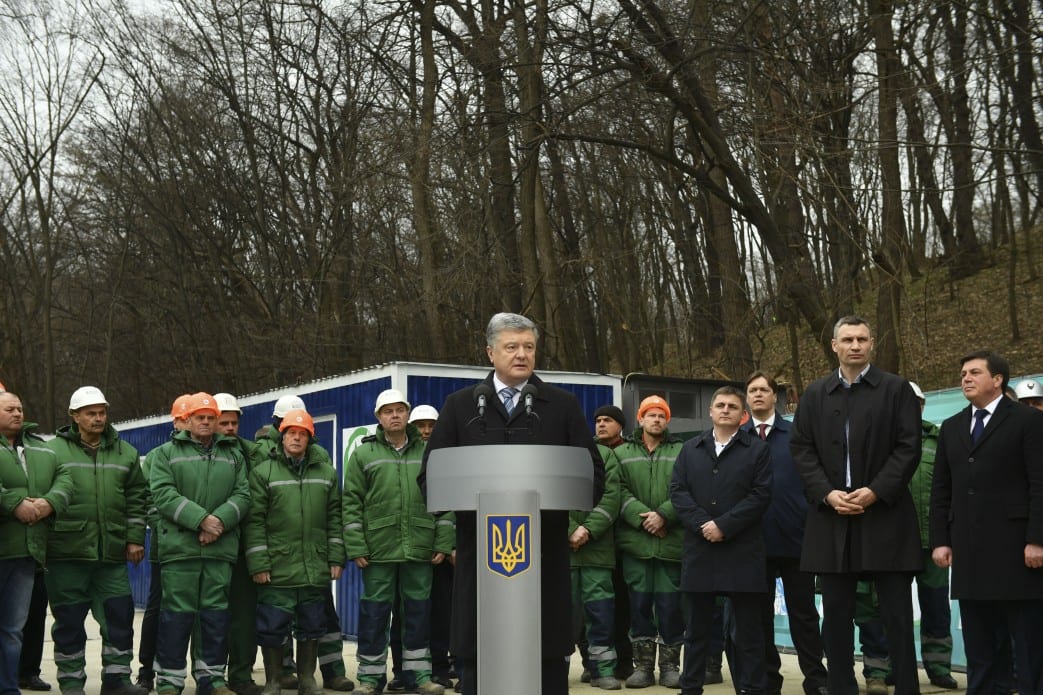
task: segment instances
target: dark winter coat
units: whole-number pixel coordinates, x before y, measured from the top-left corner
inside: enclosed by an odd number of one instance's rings
[[[775,422],[768,432],[766,441],[771,455],[772,483],[771,503],[762,520],[765,542],[769,557],[799,558],[802,551],[805,523],[808,511],[808,502],[804,492],[804,485],[790,450],[790,436],[792,424],[776,413]],[[759,439],[751,420],[741,427],[752,436]]]
[[[805,485],[810,507],[806,523],[801,568],[807,572],[920,571],[924,565],[916,514],[908,485],[920,459],[921,425],[919,402],[906,379],[871,366],[862,379],[849,388],[843,387],[837,370],[810,385],[800,401],[791,432],[791,451]],[[824,500],[833,489],[847,490],[844,468],[848,449],[851,463],[851,490],[869,486],[878,499],[860,515],[841,516]]]
[[[761,519],[770,504],[772,480],[771,461],[769,447],[756,436],[740,430],[717,456],[712,428],[685,443],[675,463],[669,490],[673,506],[684,528],[681,590],[695,592],[767,592],[766,555]],[[719,542],[710,542],[702,536],[701,525],[713,520],[725,538]]]
[[[492,398],[485,411],[486,425],[484,434],[476,421],[477,409],[473,386],[451,393],[440,411],[439,419],[428,442],[418,482],[423,489],[429,452],[448,447],[501,444],[507,443],[508,435],[504,430],[509,424],[512,429],[511,444],[564,445],[586,448],[590,453],[594,468],[594,504],[601,498],[605,483],[605,469],[578,401],[571,393],[546,383],[534,375],[527,382],[538,389],[533,408],[540,418],[540,427],[524,434],[526,413],[522,407],[515,408],[510,420],[499,398]],[[568,543],[569,511],[546,511],[541,513],[542,572],[541,583],[542,613],[542,658],[568,655],[574,650],[571,631],[562,628],[571,613],[570,584],[570,549]],[[476,576],[477,554],[476,541],[477,521],[475,512],[458,512],[453,613],[451,623],[451,649],[459,658],[474,659],[477,655],[477,580]],[[491,371],[484,383],[492,387]]]
[[[1024,548],[1027,543],[1043,545],[1043,413],[1003,397],[999,402],[978,443],[971,444],[971,407],[966,408],[943,422],[935,461],[930,512],[930,542],[932,547],[947,546],[952,547],[951,595],[957,599],[986,600],[1043,600],[1043,569],[1028,569],[1024,563]]]

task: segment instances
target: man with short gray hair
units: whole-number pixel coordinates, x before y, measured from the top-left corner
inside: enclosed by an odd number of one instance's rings
[[[498,444],[577,446],[589,450],[594,467],[594,504],[604,492],[605,470],[581,407],[573,394],[544,382],[534,372],[539,331],[531,320],[518,314],[500,313],[493,316],[486,330],[487,354],[493,368],[482,384],[462,389],[448,396],[424,454],[424,468],[430,451],[450,447]],[[567,511],[541,511],[542,563],[541,589],[542,605],[542,695],[564,695],[568,689],[568,667],[565,659],[574,649],[571,631],[557,628],[563,617],[571,614],[570,579],[570,554]],[[452,650],[464,668],[458,689],[466,695],[475,695],[477,688],[477,520],[476,512],[456,512],[456,559],[452,635]],[[487,426],[481,426],[476,407],[475,388],[492,389],[495,395],[483,410]],[[540,427],[528,427],[529,409],[539,419]],[[527,402],[522,400],[522,391],[529,385],[536,390]],[[424,486],[424,471],[417,480]],[[492,640],[498,636],[481,636]]]

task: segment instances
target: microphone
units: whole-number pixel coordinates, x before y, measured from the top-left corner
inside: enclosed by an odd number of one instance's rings
[[[477,402],[478,413],[478,417],[485,419],[484,418],[487,405],[488,399],[495,395],[493,389],[488,384],[482,383],[475,387],[473,392]]]
[[[538,393],[538,389],[530,383],[524,386],[521,391],[521,396],[527,416],[533,416],[533,403],[535,395]]]

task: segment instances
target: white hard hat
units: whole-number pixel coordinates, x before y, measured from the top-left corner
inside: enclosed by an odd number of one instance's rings
[[[429,405],[419,405],[411,411],[408,422],[411,423],[423,420],[437,420],[439,415],[437,410],[433,407]]]
[[[926,398],[922,390],[916,382],[910,381],[909,383],[916,397],[922,401],[926,401]]]
[[[238,406],[237,399],[231,394],[222,392],[213,395],[220,412],[231,412],[242,413],[242,409]]]
[[[1037,381],[1030,379],[1026,379],[1019,382],[1015,387],[1015,394],[1018,400],[1029,398],[1043,398],[1043,387]]]
[[[406,408],[410,408],[410,404],[403,394],[398,389],[389,389],[379,393],[374,409],[374,416],[378,415],[381,408],[387,405],[397,403],[401,403],[405,404]]]
[[[77,389],[70,398],[69,409],[70,413],[89,405],[109,405],[102,392],[99,388],[92,386],[85,386]]]
[[[291,410],[306,410],[303,400],[299,397],[294,395],[280,397],[276,402],[273,411],[273,417],[282,418]]]

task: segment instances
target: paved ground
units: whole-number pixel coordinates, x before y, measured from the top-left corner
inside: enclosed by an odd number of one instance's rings
[[[100,660],[101,644],[97,627],[89,617],[88,622],[87,666],[88,680],[85,695],[99,695],[101,665]],[[783,655],[784,695],[802,695],[801,678],[795,655]],[[53,646],[50,641],[50,619],[48,619],[47,638],[44,648],[44,658],[42,666],[42,678],[56,686],[55,667],[53,660]],[[605,692],[580,682],[581,667],[574,657],[570,677],[570,693],[586,693]],[[345,641],[344,646],[345,658],[350,677],[354,678],[355,668],[355,642]],[[723,684],[705,687],[706,695],[722,695],[735,692],[727,673]],[[943,690],[931,685],[921,670],[921,692],[925,694],[955,692]],[[679,692],[658,686],[640,690],[645,695],[662,695]],[[263,682],[263,668],[258,656],[253,679],[258,682]],[[964,674],[954,674],[962,689],[966,683]],[[142,615],[139,610],[136,619],[136,634]],[[191,686],[185,692],[191,695],[194,690]],[[133,665],[135,673],[139,665],[136,660]],[[137,646],[137,637],[135,637],[135,649]]]

